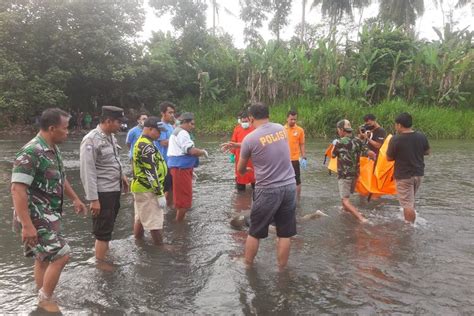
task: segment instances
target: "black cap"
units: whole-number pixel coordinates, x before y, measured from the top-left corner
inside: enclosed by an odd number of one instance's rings
[[[111,118],[116,119],[122,122],[126,122],[127,120],[125,116],[124,115],[124,111],[122,108],[114,106],[103,106],[102,109],[102,116],[110,117]]]
[[[163,122],[162,123],[161,119],[155,116],[148,117],[145,121],[143,126],[146,127],[159,129],[157,130],[161,131],[165,131],[166,129]]]

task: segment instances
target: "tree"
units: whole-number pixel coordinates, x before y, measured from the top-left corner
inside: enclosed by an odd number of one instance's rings
[[[217,2],[217,0],[207,0],[211,3],[212,13],[212,35],[216,36],[216,16],[220,15],[219,14],[219,11],[223,9],[226,13],[235,17],[236,15],[230,10],[228,8]]]
[[[204,0],[150,0],[149,5],[155,9],[157,16],[161,16],[169,12],[172,16],[171,23],[174,28],[185,33],[203,32],[206,28],[206,21],[205,12],[207,8],[207,5]]]
[[[345,14],[347,16],[351,19],[353,18],[353,8],[363,8],[367,6],[371,3],[371,0],[313,0],[311,7],[311,9],[321,5],[321,11],[322,15],[330,18],[329,23],[330,32],[335,36],[336,28],[336,24],[337,26]]]
[[[241,8],[240,17],[245,23],[244,32],[244,39],[246,43],[253,47],[261,46],[264,42],[262,38],[258,32],[258,29],[262,27],[264,21],[268,20],[267,13],[271,3],[271,0],[239,0]]]
[[[96,1],[92,0],[74,1],[38,0],[18,1],[2,1],[0,8],[0,40],[1,44],[0,55],[10,70],[9,74],[2,77],[0,95],[3,106],[16,113],[34,113],[50,106],[59,106],[67,108],[93,109],[95,99],[101,104],[108,103],[125,104],[126,88],[125,82],[134,77],[133,61],[141,55],[140,49],[132,39],[141,28],[144,20],[144,10],[135,0],[107,1]],[[16,106],[25,111],[14,111]]]
[[[423,15],[424,11],[424,0],[381,0],[379,8],[379,16],[383,21],[387,21],[393,23],[397,26],[402,26],[408,33],[416,23],[416,17]]]
[[[277,42],[281,41],[280,40],[280,32],[283,27],[289,24],[288,16],[291,10],[291,6],[292,0],[272,0],[271,7],[272,12],[273,10],[273,17],[270,22],[269,25],[270,30],[275,34]]]

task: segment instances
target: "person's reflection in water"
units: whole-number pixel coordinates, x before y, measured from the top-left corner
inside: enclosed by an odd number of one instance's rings
[[[248,190],[244,191],[238,191],[233,194],[232,199],[232,218],[230,224],[233,228],[238,230],[232,231],[231,236],[233,240],[240,244],[244,244],[247,236],[247,229],[249,226],[249,217],[253,190]],[[242,253],[238,255],[242,256]]]
[[[245,190],[247,191],[240,192],[236,192],[233,194],[232,201],[232,207],[234,212],[240,213],[245,211],[249,211],[251,206],[252,192],[254,191],[250,190]]]
[[[368,227],[354,226],[354,252],[357,284],[359,289],[363,289],[367,291],[367,295],[377,302],[381,302],[384,304],[399,304],[396,299],[385,294],[384,288],[400,285],[401,281],[390,275],[390,271],[402,258],[397,259],[396,250],[400,248],[402,239],[404,234],[400,234],[400,229],[387,224],[385,225],[377,225]]]
[[[240,301],[243,306],[243,310],[244,314],[264,314],[277,313],[283,315],[289,315],[294,314],[294,302],[291,298],[293,294],[297,295],[294,284],[295,280],[295,276],[290,269],[279,270],[275,276],[274,271],[259,271],[259,266],[253,265],[246,268],[245,272],[248,283],[243,283],[240,292]]]

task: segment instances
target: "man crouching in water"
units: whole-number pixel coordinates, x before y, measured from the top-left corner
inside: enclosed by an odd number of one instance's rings
[[[277,244],[277,258],[279,268],[283,268],[287,265],[290,249],[290,237],[296,235],[296,219],[295,215],[296,203],[296,189],[295,174],[291,163],[289,149],[287,141],[287,136],[282,125],[269,122],[269,108],[262,103],[256,103],[249,108],[249,118],[252,125],[257,129],[245,137],[241,144],[240,154],[237,169],[240,174],[245,174],[247,170],[247,163],[250,158],[253,163],[256,181],[250,217],[250,226],[245,248],[245,261],[247,265],[252,265],[259,248],[259,240],[268,236],[268,228],[274,219],[278,239]],[[230,149],[236,146],[234,142],[223,145],[224,149]]]

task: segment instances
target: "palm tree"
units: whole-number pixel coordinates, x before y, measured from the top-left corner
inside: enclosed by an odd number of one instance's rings
[[[212,32],[215,37],[216,31],[216,15],[218,18],[219,14],[219,9],[220,11],[222,7],[226,13],[235,17],[237,16],[230,10],[226,7],[219,3],[215,0],[209,0],[209,2],[210,2],[213,14],[212,25]]]
[[[330,28],[333,32],[335,27],[345,14],[352,19],[353,17],[353,8],[362,8],[367,6],[373,1],[369,0],[314,0],[311,6],[311,10],[312,9],[317,6],[321,5],[321,11],[324,16],[330,16]]]
[[[474,5],[474,3],[472,3],[472,0],[458,0],[457,5],[456,3],[456,7],[460,8],[461,7],[465,6],[469,4]]]
[[[424,6],[424,0],[381,0],[379,8],[379,17],[384,21],[388,21],[393,23],[398,26],[403,26],[406,31],[410,31],[413,25],[415,25],[417,17],[423,15],[425,7]]]

